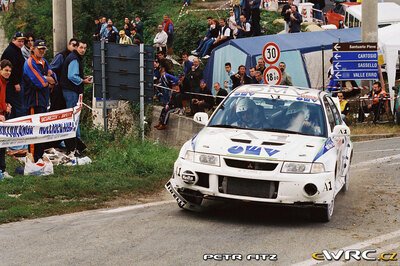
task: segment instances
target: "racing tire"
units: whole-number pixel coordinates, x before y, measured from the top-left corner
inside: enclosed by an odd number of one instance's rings
[[[312,219],[317,222],[320,222],[325,223],[330,221],[332,217],[334,208],[334,198],[330,204],[323,204],[313,208],[311,213],[312,215]]]

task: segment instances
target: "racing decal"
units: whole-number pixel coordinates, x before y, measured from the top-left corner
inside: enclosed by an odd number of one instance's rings
[[[270,157],[279,152],[281,151],[277,150],[258,146],[253,146],[249,145],[245,147],[245,148],[241,146],[233,146],[228,149],[228,152],[231,154],[239,154],[254,155],[258,156],[264,153],[269,157]]]
[[[167,182],[169,183],[166,183],[165,187],[171,194],[177,202],[179,207],[182,208],[187,204],[187,201],[177,193],[175,191],[172,187],[171,182]]]
[[[326,182],[324,186],[323,192],[327,191],[331,191],[332,189],[332,185],[331,181],[327,182]]]
[[[328,138],[325,142],[320,150],[315,157],[313,161],[316,161],[318,159],[328,151],[333,148],[335,147],[335,145],[332,139],[330,138]]]
[[[317,97],[302,95],[301,97],[297,97],[296,100],[299,101],[308,102],[313,103],[320,104],[320,103]]]
[[[236,92],[232,95],[238,97],[250,97],[254,95],[256,93],[254,92]]]

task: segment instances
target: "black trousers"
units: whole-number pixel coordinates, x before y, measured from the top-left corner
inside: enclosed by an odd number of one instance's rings
[[[6,166],[5,158],[6,148],[0,148],[0,170],[3,172],[5,172]]]
[[[42,158],[45,148],[46,150],[47,144],[48,143],[38,143],[36,144],[30,144],[29,147],[29,151],[33,156],[36,163],[40,158]],[[28,115],[30,115],[42,113],[46,113],[46,111],[47,111],[45,107],[35,106],[29,108]]]

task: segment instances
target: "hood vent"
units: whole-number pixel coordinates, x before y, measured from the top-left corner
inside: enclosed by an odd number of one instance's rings
[[[273,142],[266,141],[261,144],[262,145],[277,146],[281,146],[286,144],[287,143],[283,143]]]
[[[236,142],[250,144],[251,142],[251,140],[241,139],[237,139],[231,138],[231,141]]]

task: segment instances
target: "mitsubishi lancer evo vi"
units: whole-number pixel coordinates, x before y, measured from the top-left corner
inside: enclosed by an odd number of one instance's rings
[[[339,191],[348,191],[349,171],[353,148],[350,138],[350,130],[343,121],[334,100],[325,92],[318,90],[284,86],[254,85],[244,85],[231,92],[217,108],[209,120],[207,113],[195,113],[194,121],[206,125],[198,134],[184,144],[175,163],[172,177],[165,186],[177,201],[180,208],[198,210],[204,199],[240,200],[242,201],[308,207],[314,221],[328,222],[333,214],[335,198]]]

